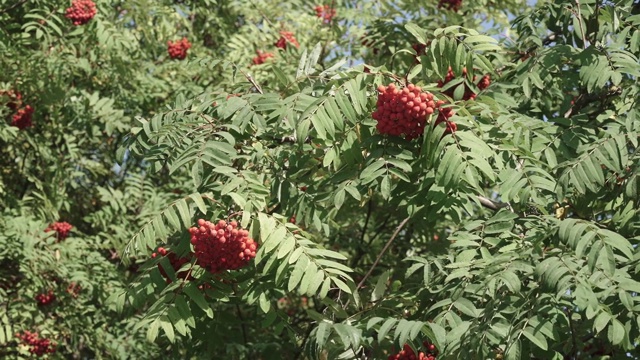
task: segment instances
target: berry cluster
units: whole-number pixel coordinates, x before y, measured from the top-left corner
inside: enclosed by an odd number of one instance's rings
[[[252,59],[252,63],[255,65],[259,65],[264,63],[267,59],[275,57],[274,56],[274,54],[269,52],[263,52],[259,50],[256,50],[256,52],[257,56],[256,56]]]
[[[32,117],[34,110],[30,105],[26,105],[25,107],[18,110],[12,117],[11,125],[17,127],[21,130],[32,126]]]
[[[393,83],[387,86],[379,85],[378,90],[377,109],[372,114],[373,119],[377,120],[377,130],[382,134],[386,134],[396,136],[404,135],[406,139],[410,140],[418,137],[423,134],[427,119],[425,118],[431,114],[445,102],[434,99],[433,94],[426,92],[422,92],[421,88],[412,84],[402,89],[398,89]]]
[[[58,242],[63,240],[67,238],[73,226],[67,222],[55,222],[47,227],[44,231],[49,232],[53,231],[57,233],[56,235],[57,237]]]
[[[449,10],[452,10],[456,12],[461,8],[462,4],[462,0],[439,0],[438,8],[442,8],[443,7]]]
[[[9,100],[6,104],[7,107],[14,111],[22,104],[22,95],[19,91],[9,90],[0,90],[0,96],[5,96],[9,98]]]
[[[390,355],[387,360],[435,360],[437,355],[437,350],[434,344],[430,344],[427,340],[423,344],[426,349],[426,352],[419,351],[417,355],[411,347],[407,344],[404,345],[403,350],[396,354]]]
[[[32,117],[34,110],[32,106],[28,105],[22,107],[23,102],[21,93],[17,91],[10,90],[8,91],[0,91],[0,96],[5,96],[9,98],[9,101],[5,104],[8,108],[15,112],[12,117],[11,125],[17,127],[21,130],[32,126]]]
[[[71,7],[66,9],[65,17],[71,20],[75,26],[87,24],[97,13],[97,9],[95,3],[91,0],[73,0]]]
[[[455,78],[455,74],[453,72],[451,67],[449,67],[447,74],[444,80],[438,80],[438,87],[442,88],[444,86]],[[486,89],[491,83],[489,75],[484,75],[477,84],[477,87],[482,90]],[[463,100],[472,100],[476,98],[477,94],[465,84],[464,83],[465,88],[464,91]],[[450,97],[454,97],[454,88],[450,88],[443,92]],[[463,76],[466,76],[467,72],[466,68],[463,68]],[[474,74],[473,81],[475,82],[477,78]]]
[[[72,282],[67,286],[66,291],[70,296],[74,298],[74,299],[78,297],[81,290],[82,290],[82,286],[80,284],[73,282]]]
[[[190,49],[192,45],[184,36],[181,40],[173,42],[169,41],[167,42],[168,48],[168,52],[171,59],[175,59],[182,60],[186,58],[188,49]]]
[[[305,310],[309,308],[309,302],[307,296],[302,296],[299,300],[299,304],[295,304],[293,301],[286,297],[280,298],[277,303],[278,309],[282,310],[286,312],[288,316],[294,316],[300,309]]]
[[[159,247],[157,251],[151,254],[152,258],[155,258],[159,255],[165,257],[167,257],[174,271],[177,271],[182,268],[183,265],[191,261],[191,257],[178,257],[174,252],[168,252],[164,247]],[[176,273],[176,277],[181,279],[192,280],[193,278],[188,270],[184,270]],[[162,276],[166,279],[167,283],[173,282],[159,262],[158,267]]]
[[[336,14],[336,9],[333,8],[329,5],[318,5],[314,8],[317,17],[322,19],[323,23],[327,24],[331,22],[333,18]]]
[[[50,290],[46,293],[42,293],[35,296],[35,300],[37,301],[39,307],[40,306],[45,306],[50,304],[56,300],[56,296],[53,291],[54,290]]]
[[[30,346],[29,352],[34,355],[41,356],[48,353],[54,353],[56,349],[55,348],[55,344],[48,339],[40,338],[37,332],[31,332],[26,330],[21,333],[16,333],[15,336],[17,338],[25,345]]]
[[[288,42],[292,44],[297,48],[299,48],[299,44],[293,33],[294,32],[284,31],[280,31],[281,36],[278,40],[274,45],[279,48],[284,49],[286,49],[287,43]]]
[[[218,273],[227,270],[233,270],[238,269],[246,265],[251,259],[255,257],[258,245],[254,240],[250,238],[247,230],[238,229],[238,224],[234,221],[228,223],[223,220],[218,221],[217,224],[202,219],[198,219],[197,226],[189,229],[191,236],[191,242],[194,246],[194,254],[197,259],[197,264],[212,273]]]

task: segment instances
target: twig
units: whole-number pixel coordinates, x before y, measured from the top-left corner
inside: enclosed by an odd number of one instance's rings
[[[252,76],[248,74],[244,71],[242,69],[238,69],[245,77],[255,88],[260,94],[264,94],[262,89],[252,77]]]
[[[580,29],[581,35],[583,42],[583,49],[587,49],[587,41],[583,23],[581,15],[580,5],[580,1],[579,0],[575,0],[577,11],[573,13],[575,14],[573,15],[577,17]]]
[[[411,218],[407,217],[400,223],[391,237],[387,242],[372,265],[369,270],[366,274],[358,284],[356,290],[360,289],[371,274],[380,261],[383,256],[399,233],[400,231],[409,220]]]
[[[568,308],[567,311],[567,315],[570,327],[572,342],[572,349],[570,355],[571,355],[571,359],[575,359],[576,354],[578,350],[577,348],[577,344],[574,325],[572,320],[571,318],[572,314],[570,310]]]
[[[364,240],[368,226],[369,221],[371,216],[373,204],[371,199],[369,199],[368,204],[368,209],[364,224],[362,230],[359,243],[358,244],[358,249],[356,254],[352,260],[351,266],[353,269],[359,260],[359,258],[363,256],[364,250]]]
[[[237,311],[238,317],[240,321],[244,344],[246,346],[248,343],[248,339],[244,319],[242,315],[240,307],[238,303],[236,303],[235,306]],[[237,298],[237,293],[235,284],[234,283],[233,290],[234,294]]]

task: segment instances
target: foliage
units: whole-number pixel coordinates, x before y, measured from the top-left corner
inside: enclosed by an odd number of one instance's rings
[[[639,140],[640,6],[636,0],[539,2],[531,7],[521,1],[417,2],[330,1],[323,5],[307,1],[97,1],[97,14],[84,25],[75,26],[64,16],[66,6],[53,1],[19,2],[0,0],[0,66],[14,71],[0,74],[0,117],[10,119],[16,110],[8,106],[19,90],[23,104],[33,107],[32,126],[20,130],[8,121],[0,123],[1,158],[0,305],[8,311],[0,317],[0,354],[14,358],[29,355],[14,333],[35,330],[59,344],[52,357],[117,357],[312,359],[387,358],[407,344],[417,351],[438,353],[437,358],[520,359],[637,358],[640,220]],[[255,259],[240,270],[208,273],[193,256],[190,229],[199,219],[235,221],[259,244]],[[378,87],[393,84],[399,88],[414,84],[444,103],[426,118],[423,136],[399,137],[379,133],[371,114],[377,110]],[[44,230],[59,220],[75,226],[66,240]],[[34,297],[53,289],[57,297],[53,303],[39,307]]]

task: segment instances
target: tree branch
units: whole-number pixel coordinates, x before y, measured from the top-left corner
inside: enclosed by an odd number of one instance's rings
[[[483,196],[477,196],[478,199],[481,205],[489,209],[496,211],[500,210],[502,208],[509,208],[510,206],[508,203],[496,202],[487,198]]]
[[[372,265],[369,270],[366,274],[358,284],[356,290],[360,289],[364,284],[373,271],[380,261],[383,256],[399,233],[402,228],[406,225],[410,218],[408,216],[400,223],[391,237],[387,242]]]
[[[22,1],[18,1],[11,6],[10,6],[7,8],[0,10],[0,14],[3,14],[8,12],[26,3],[29,0],[20,0]]]
[[[373,204],[371,199],[369,199],[368,204],[368,209],[364,224],[362,230],[359,243],[358,244],[358,248],[356,254],[352,259],[351,264],[351,268],[354,268],[359,260],[364,254],[364,240],[369,221],[371,216]]]

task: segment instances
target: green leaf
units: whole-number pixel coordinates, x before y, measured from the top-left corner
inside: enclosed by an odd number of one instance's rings
[[[603,310],[604,311],[600,311],[596,317],[593,324],[593,327],[596,332],[597,333],[601,332],[606,326],[612,318],[611,318],[610,314]]]
[[[416,39],[421,44],[427,44],[427,40],[424,35],[426,32],[425,30],[421,28],[417,25],[413,23],[408,23],[404,26],[407,31],[409,31]]]
[[[395,325],[397,321],[392,318],[388,318],[382,325],[378,331],[378,343],[382,343],[391,328]]]
[[[352,292],[351,288],[344,282],[341,280],[337,278],[333,277],[334,278],[331,278],[334,284],[341,290],[349,294],[353,293]]]
[[[480,313],[473,303],[469,300],[461,297],[456,300],[453,304],[453,306],[461,312],[465,314],[474,318],[478,317]]]
[[[505,355],[505,360],[519,360],[522,358],[521,355],[521,344],[520,340],[518,340],[511,342],[508,346]]]
[[[382,298],[386,289],[387,283],[389,279],[389,271],[385,271],[378,279],[375,287],[372,293],[371,298],[371,302],[375,302]]]
[[[269,300],[266,295],[266,293],[262,292],[259,297],[259,305],[262,312],[266,314],[267,313],[270,311],[271,307],[270,301]]]
[[[279,250],[277,256],[278,259],[282,259],[290,253],[291,253],[294,248],[296,244],[296,242],[295,237],[291,236],[292,235],[288,235],[284,237],[284,240],[280,243]]]
[[[337,191],[334,196],[334,204],[336,208],[336,209],[340,209],[342,206],[344,202],[345,198],[345,190],[343,189],[341,189]]]
[[[528,327],[523,330],[523,335],[528,339],[535,345],[543,350],[547,350],[548,348],[547,340],[546,339],[540,332],[536,332],[533,328],[529,327]]]
[[[154,342],[158,336],[160,325],[160,319],[156,318],[150,325],[147,330],[146,337],[149,342]]]
[[[288,291],[292,291],[298,284],[301,280],[309,264],[309,259],[306,255],[302,255],[295,265],[290,275],[287,288],[288,288]]]
[[[171,343],[175,343],[175,336],[174,329],[170,321],[167,316],[164,316],[160,317],[160,324],[167,337]]]
[[[624,339],[626,331],[622,323],[617,319],[613,318],[611,321],[611,324],[608,329],[608,338],[613,345],[621,344]]]
[[[194,301],[199,308],[202,309],[209,318],[213,318],[214,314],[212,309],[202,293],[196,287],[195,283],[190,283],[182,288],[183,292],[193,301]]]
[[[391,195],[391,181],[389,176],[384,176],[381,181],[380,186],[380,192],[384,200],[388,199]]]

